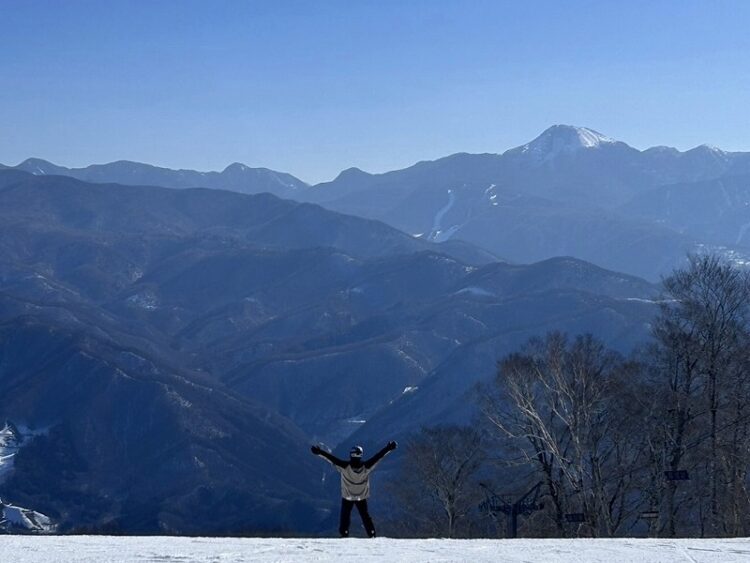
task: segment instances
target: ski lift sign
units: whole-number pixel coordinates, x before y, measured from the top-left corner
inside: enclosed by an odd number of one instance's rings
[[[665,476],[668,481],[686,481],[690,480],[688,471],[684,470],[671,470],[667,471],[663,471]]]

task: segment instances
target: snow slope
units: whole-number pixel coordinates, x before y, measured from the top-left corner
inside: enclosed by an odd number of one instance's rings
[[[49,517],[41,513],[21,507],[9,504],[4,504],[0,499],[0,529],[21,529],[29,532],[42,533],[48,533],[55,531],[55,526]]]
[[[471,561],[475,563],[486,561],[550,563],[581,562],[617,563],[622,562],[656,562],[729,563],[750,561],[750,539],[707,540],[627,539],[601,540],[582,539],[568,540],[400,540],[385,538],[369,539],[300,539],[148,537],[68,536],[5,536],[0,539],[0,561],[13,561],[17,563],[56,562],[98,563],[105,562],[159,562],[326,561]]]

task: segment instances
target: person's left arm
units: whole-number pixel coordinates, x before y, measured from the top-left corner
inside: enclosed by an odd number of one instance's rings
[[[365,461],[364,464],[365,468],[371,469],[389,453],[397,448],[397,443],[394,441],[390,441],[385,447],[378,452],[371,458]]]

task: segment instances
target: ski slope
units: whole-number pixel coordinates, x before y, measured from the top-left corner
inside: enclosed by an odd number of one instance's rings
[[[438,562],[459,561],[516,563],[650,562],[727,563],[750,561],[750,539],[706,540],[629,539],[517,540],[399,540],[387,538],[365,539],[196,538],[174,537],[43,536],[0,536],[0,561],[20,563],[53,562],[99,563],[108,562],[203,562],[207,563],[293,561],[297,562],[346,561],[411,561]]]

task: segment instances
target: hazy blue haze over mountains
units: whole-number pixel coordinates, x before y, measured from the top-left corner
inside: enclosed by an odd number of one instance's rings
[[[264,169],[253,169],[237,164],[218,172],[173,171],[135,163],[122,162],[68,170],[33,158],[16,167],[37,174],[65,174],[89,181],[158,185],[168,187],[212,187],[248,193],[269,192],[282,197],[315,202],[333,210],[380,220],[410,234],[433,241],[464,240],[512,262],[525,263],[568,254],[610,268],[655,280],[683,261],[686,253],[707,246],[742,260],[750,253],[750,199],[747,187],[750,176],[750,153],[728,153],[706,145],[684,152],[662,146],[640,151],[586,128],[559,125],[549,128],[533,141],[501,154],[457,154],[383,174],[369,174],[357,169],[346,170],[331,182],[310,186],[288,175]]]
[[[495,360],[531,334],[554,329],[594,332],[624,350],[644,336],[658,288],[637,278],[605,270],[573,258],[554,259],[528,266],[500,263],[468,244],[437,244],[410,236],[381,223],[263,194],[245,195],[229,191],[93,184],[71,178],[1,170],[0,178],[0,413],[42,433],[18,452],[13,473],[0,486],[0,497],[51,515],[62,527],[120,531],[204,533],[289,530],[314,532],[331,526],[328,498],[307,450],[307,441],[322,439],[333,446],[353,433],[371,450],[385,438],[404,436],[419,423],[467,417],[472,384],[493,375]]]

